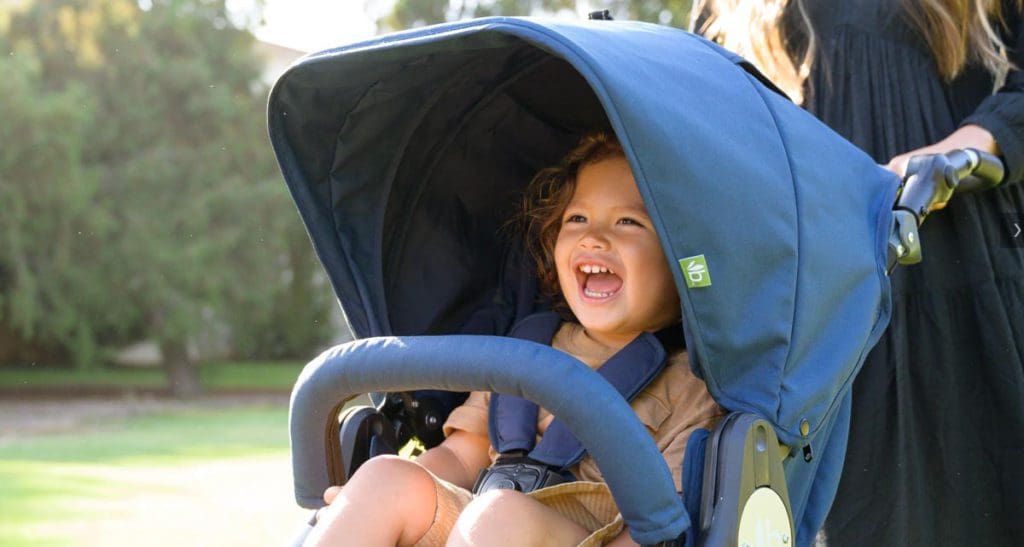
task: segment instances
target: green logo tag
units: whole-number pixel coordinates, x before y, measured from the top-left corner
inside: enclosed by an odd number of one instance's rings
[[[695,288],[711,286],[711,282],[710,273],[704,255],[698,255],[691,257],[681,259],[678,261],[689,288]]]

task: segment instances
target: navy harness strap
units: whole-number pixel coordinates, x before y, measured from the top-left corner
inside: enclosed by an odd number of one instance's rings
[[[535,446],[537,431],[536,427],[539,409],[538,405],[514,395],[492,393],[489,409],[489,433],[491,444],[500,454],[512,451],[531,451]],[[514,326],[508,336],[531,341],[546,345],[550,344],[562,321],[556,312],[543,312],[528,316]]]
[[[585,449],[563,423],[555,417],[546,431],[539,445],[535,446],[538,405],[516,396],[504,394],[492,394],[489,412],[489,431],[492,444],[499,453],[518,450],[529,451],[528,458],[557,468],[563,472],[580,461],[585,454]],[[643,333],[614,355],[596,371],[630,402],[664,369],[667,353],[658,338],[648,333]],[[556,313],[548,312],[527,317],[514,328],[510,336],[549,345],[562,321]]]

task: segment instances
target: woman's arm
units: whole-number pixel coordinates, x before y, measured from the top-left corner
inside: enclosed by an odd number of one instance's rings
[[[908,161],[911,157],[919,155],[945,153],[957,149],[970,148],[996,155],[1001,155],[1000,147],[991,133],[986,129],[977,125],[969,124],[961,127],[942,140],[934,144],[901,154],[892,158],[885,167],[903,178],[905,174]]]
[[[982,101],[971,115],[961,121],[960,128],[941,141],[929,146],[898,155],[891,160],[886,167],[903,177],[907,161],[911,155],[948,152],[952,149],[970,147],[1002,156],[1006,167],[1006,183],[1019,182],[1024,176],[1024,70],[1024,26],[1021,12],[1015,2],[1006,2],[1003,20],[1005,26],[998,24],[1011,66],[1000,89]]]

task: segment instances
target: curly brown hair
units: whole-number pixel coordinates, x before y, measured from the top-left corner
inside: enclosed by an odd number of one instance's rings
[[[562,217],[574,194],[578,175],[583,167],[611,158],[625,156],[622,146],[612,133],[601,132],[586,135],[557,165],[543,169],[536,174],[525,190],[520,211],[521,229],[527,249],[535,264],[541,294],[549,300],[554,309],[571,318],[571,312],[561,292],[554,257],[555,246],[561,226]]]

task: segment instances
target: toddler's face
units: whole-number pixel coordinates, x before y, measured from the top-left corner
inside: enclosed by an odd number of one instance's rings
[[[616,344],[627,343],[642,331],[654,331],[669,325],[679,317],[679,300],[668,265],[628,164],[624,157],[614,157],[583,167],[579,173],[574,194],[563,215],[554,253],[560,287],[568,304],[587,332],[596,338]]]

